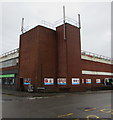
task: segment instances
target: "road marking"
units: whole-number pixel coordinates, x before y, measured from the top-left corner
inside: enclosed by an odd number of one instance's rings
[[[10,96],[14,96],[16,95],[10,94],[2,93],[3,95]]]
[[[101,109],[100,111],[105,113],[109,113],[113,112],[113,110],[111,109]]]
[[[95,108],[85,108],[84,112],[85,111],[92,111],[97,109]]]
[[[113,115],[113,112],[110,113]]]
[[[32,97],[31,98],[27,98],[27,99],[32,100],[36,99]]]
[[[85,118],[100,118],[98,116],[94,115],[89,115]]]
[[[49,98],[47,97],[29,97],[26,99],[33,100],[38,99]]]
[[[104,107],[111,107],[111,105],[107,105]]]
[[[58,114],[58,118],[69,116],[73,115],[75,113],[67,113],[69,114],[59,115]]]

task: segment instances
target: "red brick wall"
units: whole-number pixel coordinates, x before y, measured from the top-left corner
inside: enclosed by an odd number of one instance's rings
[[[0,68],[0,71],[3,71],[14,70],[18,69],[18,66],[12,66],[10,67]]]
[[[82,71],[81,66],[81,52],[80,33],[80,29],[76,27],[69,24],[66,24],[66,40],[64,40],[64,26],[62,25],[58,27],[57,28],[56,33],[57,31],[57,37],[58,53],[58,72],[57,76],[59,77],[63,77],[67,78],[67,87],[71,87],[71,79],[74,78],[78,77],[80,78],[82,74],[81,69]]]
[[[36,27],[31,30],[25,33],[20,36],[20,43],[19,56],[20,54],[19,59],[19,78],[30,78],[35,82],[37,78],[36,73],[36,69],[37,71],[36,67],[38,67],[36,63],[38,58],[38,39],[37,39],[39,31],[37,27]]]
[[[102,63],[93,61],[87,60],[82,59],[82,70],[87,70],[94,71],[107,72],[111,72],[112,69],[110,68],[113,67],[113,65]]]
[[[43,78],[46,77],[51,77],[55,78],[56,76],[56,44],[55,35],[55,31],[52,30],[41,26],[38,26],[28,32],[24,33],[26,34],[21,35],[20,42],[20,55],[19,60],[20,64],[19,69],[19,77],[26,78],[31,78],[33,82],[32,83],[36,85],[34,86],[42,86],[43,84]]]
[[[113,65],[108,64],[104,63],[97,62],[93,61],[87,60],[82,59],[82,70],[90,71],[105,72],[110,72],[111,74],[112,70],[111,68],[113,67]],[[92,83],[90,84],[85,84],[86,89],[87,88],[93,86],[100,86],[101,87],[103,85],[105,77],[106,78],[113,78],[113,76],[105,75],[92,75],[88,74],[90,75],[86,74],[84,74],[83,73],[82,78],[86,80],[87,79],[91,79],[92,81]],[[101,83],[99,84],[96,83],[96,79],[101,79]]]
[[[39,25],[39,34],[38,49],[37,48],[38,52],[38,58],[37,62],[38,66],[36,70],[37,72],[37,78],[38,78],[37,82],[37,86],[43,86],[43,82],[44,78],[54,78],[54,81],[56,85],[56,80],[57,74],[56,70],[57,66],[57,51],[56,36],[56,32],[53,30],[43,27],[40,27]]]

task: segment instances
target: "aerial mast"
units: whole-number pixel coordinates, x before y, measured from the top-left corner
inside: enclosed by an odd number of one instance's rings
[[[63,17],[64,29],[64,40],[66,40],[66,28],[65,21],[66,23],[65,18],[65,6],[63,6]]]
[[[21,30],[22,34],[24,33],[24,18],[22,18]]]
[[[79,27],[81,30],[81,25],[80,14],[78,14],[78,19]]]

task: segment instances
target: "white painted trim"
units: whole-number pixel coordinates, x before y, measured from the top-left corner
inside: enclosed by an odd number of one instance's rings
[[[107,72],[103,72],[91,71],[82,70],[82,74],[97,75],[104,75],[113,76],[113,73]]]
[[[109,64],[113,64],[113,61],[110,61],[102,59],[92,57],[84,56],[86,55],[81,55],[81,59],[83,59],[96,62],[104,63]]]
[[[0,58],[0,62],[3,62],[11,59],[18,58],[19,57],[19,53],[12,53],[14,54],[10,54],[2,58]]]

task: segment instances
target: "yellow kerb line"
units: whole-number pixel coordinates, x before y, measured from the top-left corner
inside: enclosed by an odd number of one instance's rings
[[[104,107],[111,107],[111,105],[107,105]]]
[[[101,109],[100,111],[105,113],[109,113],[113,112],[113,110],[111,109]]]
[[[85,118],[100,118],[98,116],[94,115],[89,115]]]
[[[96,109],[97,108],[93,108],[84,110],[85,111],[91,111]]]
[[[69,116],[75,114],[73,113],[69,113],[64,115],[59,115],[58,118],[63,117]]]

